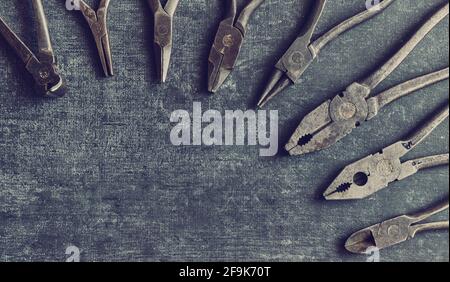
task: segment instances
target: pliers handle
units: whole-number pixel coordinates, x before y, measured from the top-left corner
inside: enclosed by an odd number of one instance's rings
[[[361,84],[367,86],[371,90],[375,89],[379,84],[383,81],[404,61],[415,48],[433,28],[445,18],[449,13],[449,3],[447,3],[426,22],[412,37],[402,48],[381,67],[377,71],[361,82]]]
[[[226,19],[222,22],[224,22],[239,29],[245,37],[247,27],[250,19],[253,14],[258,8],[265,0],[252,0],[244,7],[238,17],[237,14],[237,0],[229,0],[228,7],[228,11]]]

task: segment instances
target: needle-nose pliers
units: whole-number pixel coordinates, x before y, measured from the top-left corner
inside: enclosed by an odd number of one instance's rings
[[[114,75],[113,68],[111,48],[110,43],[109,34],[107,26],[107,14],[110,2],[110,0],[103,0],[100,2],[97,12],[93,9],[87,4],[83,0],[79,0],[80,10],[90,27],[92,33],[94,37],[100,58],[102,66],[105,76],[109,77]]]
[[[148,0],[148,3],[154,14],[154,49],[158,71],[158,76],[161,82],[165,82],[167,79],[168,71],[170,64],[172,48],[173,30],[173,18],[180,0],[168,0],[163,8],[163,6],[159,0]]]
[[[270,100],[291,85],[297,82],[302,75],[316,58],[321,50],[329,43],[345,32],[370,19],[385,10],[395,0],[385,0],[375,5],[369,9],[346,20],[341,23],[311,43],[312,37],[326,4],[327,0],[317,0],[314,9],[309,18],[307,25],[303,28],[301,33],[288,50],[278,62],[275,67],[275,70],[268,82],[266,87],[258,103],[258,107],[262,107]]]

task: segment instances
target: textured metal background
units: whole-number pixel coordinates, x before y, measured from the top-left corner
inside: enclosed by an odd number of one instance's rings
[[[447,167],[424,171],[364,201],[335,203],[322,201],[321,194],[334,176],[347,164],[380,149],[405,135],[439,106],[448,102],[448,80],[427,88],[384,109],[381,115],[329,150],[299,158],[291,158],[282,153],[272,158],[260,158],[257,147],[174,147],[169,143],[170,113],[176,109],[191,109],[193,101],[202,101],[204,109],[231,110],[253,107],[273,66],[295,37],[313,1],[297,0],[267,0],[251,21],[247,39],[236,69],[219,94],[212,96],[206,93],[207,58],[214,34],[223,12],[222,0],[182,0],[176,15],[173,59],[168,84],[157,84],[152,48],[152,16],[145,0],[112,0],[109,21],[116,77],[104,80],[91,34],[80,13],[65,11],[64,0],[47,0],[45,4],[55,50],[71,91],[60,100],[44,100],[32,96],[32,84],[19,61],[0,38],[0,257],[1,261],[64,260],[66,246],[75,245],[82,250],[81,259],[85,261],[249,260],[272,261],[364,261],[366,257],[347,254],[342,247],[346,237],[355,231],[393,216],[426,207],[448,196],[449,175]],[[303,116],[325,99],[333,96],[354,80],[365,77],[398,49],[445,0],[398,0],[383,14],[342,36],[326,48],[298,85],[270,104],[269,109],[279,109],[281,142],[285,142]],[[380,91],[408,79],[449,66],[448,16],[418,47],[404,63],[379,87]],[[449,261],[449,232],[431,232],[381,253],[382,261]],[[0,15],[28,42],[35,45],[30,1],[1,1],[0,5]],[[364,0],[334,0],[329,2],[318,28],[319,35],[342,20],[364,9]],[[448,120],[407,158],[449,151]],[[448,218],[447,212],[436,218]]]

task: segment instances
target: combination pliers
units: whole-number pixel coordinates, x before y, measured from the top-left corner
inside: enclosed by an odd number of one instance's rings
[[[404,162],[400,159],[411,151],[425,139],[438,126],[449,116],[449,106],[447,101],[446,105],[412,135],[397,142],[383,149],[377,154],[370,155],[345,167],[324,193],[324,197],[328,200],[353,200],[365,198],[379,191],[388,187],[391,183],[402,180],[417,173],[419,171],[423,169],[449,164],[449,153],[439,155],[429,156]]]

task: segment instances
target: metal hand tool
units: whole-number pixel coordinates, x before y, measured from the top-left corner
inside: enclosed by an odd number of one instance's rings
[[[316,58],[321,50],[329,43],[345,32],[370,19],[385,10],[395,0],[385,0],[375,5],[371,8],[344,21],[313,42],[311,42],[313,34],[320,19],[327,0],[317,0],[314,10],[311,14],[309,21],[299,36],[275,66],[275,70],[266,87],[258,103],[258,107],[262,107],[270,100],[291,85],[295,84]]]
[[[235,67],[246,33],[246,29],[251,16],[264,1],[265,0],[249,0],[247,5],[243,9],[241,13],[237,15],[237,0],[228,0],[228,11],[225,18],[220,24],[209,56],[208,81],[208,90],[213,93],[217,91],[225,81]]]
[[[398,67],[417,45],[435,26],[447,16],[449,12],[449,5],[448,3],[431,17],[399,51],[386,63],[373,74],[361,82],[352,83],[344,92],[331,99],[326,101],[305,117],[300,124],[284,148],[292,155],[300,155],[328,148],[352,132],[352,130],[377,115],[379,109],[401,97],[414,92],[419,89],[448,78],[449,74],[449,68],[408,81],[384,92],[377,96],[370,98],[369,97],[375,88]]]
[[[154,47],[158,71],[158,75],[161,82],[165,82],[166,81],[170,64],[172,48],[173,20],[174,15],[179,2],[179,0],[168,0],[164,8],[159,0],[147,0],[154,14]]]
[[[421,232],[435,230],[442,230],[449,229],[449,221],[443,221],[418,224],[428,218],[449,208],[449,202],[447,198],[447,201],[426,211],[412,215],[405,215],[397,217],[369,227],[355,233],[349,237],[345,244],[345,248],[350,252],[359,254],[363,254],[372,248],[376,248],[380,250],[403,242],[411,239]]]
[[[59,71],[56,58],[52,47],[48,27],[48,23],[44,11],[41,0],[32,0],[32,4],[36,17],[37,30],[38,50],[37,54],[34,54],[27,46],[12,30],[4,21],[0,16],[0,33],[24,63],[27,70],[32,76],[40,93],[47,97],[62,97],[65,93],[65,85],[64,80]]]
[[[88,23],[95,40],[98,51],[101,61],[102,67],[104,72],[107,77],[114,75],[113,69],[112,56],[111,50],[108,30],[107,25],[107,14],[110,0],[103,0],[100,2],[98,10],[96,11],[87,4],[83,0],[79,0],[80,10]]]
[[[369,196],[387,187],[390,183],[402,180],[416,173],[420,170],[437,166],[444,165],[449,163],[449,154],[430,156],[401,163],[400,159],[422,142],[432,131],[448,117],[449,113],[449,107],[448,104],[442,109],[436,115],[410,137],[395,143],[383,149],[378,153],[374,155],[370,155],[346,167],[326,190],[324,195],[327,200],[340,200],[361,199]]]

